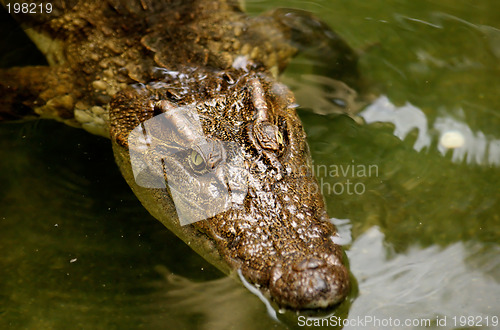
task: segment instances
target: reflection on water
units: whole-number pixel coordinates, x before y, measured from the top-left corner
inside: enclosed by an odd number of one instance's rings
[[[192,319],[194,315],[197,320],[194,324],[197,329],[225,329],[234,327],[239,324],[244,325],[252,324],[253,328],[270,328],[280,329],[284,327],[268,317],[262,317],[266,310],[262,302],[250,293],[247,289],[232,278],[227,277],[205,282],[195,282],[186,278],[170,273],[166,268],[159,266],[155,269],[164,276],[164,280],[156,282],[157,298],[151,307],[166,315],[181,316]],[[147,325],[156,328],[163,328],[167,322],[168,326],[174,328],[172,323],[168,320],[157,320],[153,323]],[[175,324],[175,329],[184,327],[181,317],[179,323]]]
[[[488,139],[481,131],[473,132],[467,124],[456,120],[450,117],[438,117],[434,123],[434,127],[442,136],[448,132],[456,132],[463,136],[464,142],[463,147],[455,148],[452,155],[452,161],[457,162],[461,162],[465,160],[468,164],[489,165],[500,165],[499,150],[496,149],[500,141],[499,139]],[[438,149],[444,156],[448,150],[441,144],[439,144]]]
[[[500,248],[497,244],[484,245],[473,241],[457,242],[443,248],[434,245],[423,248],[417,245],[411,246],[403,253],[398,253],[384,244],[384,235],[378,227],[372,227],[356,239],[348,253],[351,260],[351,269],[358,280],[360,295],[350,308],[349,317],[354,319],[368,315],[381,319],[397,318],[401,320],[420,318],[432,319],[432,324],[436,327],[436,318],[448,317],[448,328],[452,328],[452,318],[459,316],[498,316],[497,298],[500,294],[500,262],[499,258]],[[369,325],[370,329],[384,329],[388,327]]]
[[[437,117],[434,122],[430,130],[425,113],[410,103],[406,103],[404,106],[398,107],[392,104],[386,96],[382,96],[364,109],[359,115],[364,119],[367,124],[378,122],[386,122],[394,125],[394,135],[403,140],[416,128],[418,134],[417,138],[413,146],[416,151],[420,151],[431,146],[432,141],[441,140],[443,136],[452,133],[456,135],[458,140],[464,140],[456,146],[450,147],[440,142],[437,146],[438,150],[444,156],[452,148],[452,161],[458,163],[465,161],[469,164],[486,165],[500,165],[500,139],[496,138],[487,138],[482,131],[473,132],[467,124],[452,117]],[[463,110],[457,112],[463,114]]]
[[[384,95],[360,114],[367,124],[359,125],[348,117],[301,112],[316,164],[377,164],[380,174],[376,177],[324,177],[325,181],[333,184],[347,179],[365,184],[367,191],[363,195],[325,194],[330,216],[343,219],[339,226],[344,237],[353,237],[347,252],[359,288],[337,314],[350,319],[366,315],[382,318],[428,318],[434,320],[438,316],[500,316],[500,309],[496,301],[500,294],[499,217],[500,193],[499,89],[500,17],[493,0],[479,2],[442,0],[437,4],[430,1],[375,0],[370,2],[334,1],[276,2],[247,2],[248,9],[255,12],[282,5],[311,10],[322,16],[356,47],[368,50],[360,57],[364,75],[378,84]],[[147,214],[120,177],[107,141],[55,123],[0,125],[0,269],[0,327],[41,329],[74,327],[83,328],[164,328],[168,325],[181,329],[247,328],[294,327],[297,317],[277,315],[284,323],[273,322],[259,299],[232,279],[225,278]],[[459,132],[464,140],[464,146],[447,150],[439,144],[441,136],[450,131]],[[309,101],[332,96],[320,85],[307,91]],[[310,74],[315,71],[302,67],[291,75]],[[331,113],[328,104],[321,102],[322,113]]]
[[[402,107],[395,107],[386,96],[382,96],[370,105],[364,110],[360,114],[364,119],[367,124],[375,122],[386,122],[391,123],[395,126],[393,134],[402,140],[404,140],[409,133],[415,129],[419,132],[413,148],[417,151],[421,151],[425,147],[429,147],[431,142],[431,136],[429,136],[427,118],[423,112],[408,102]]]

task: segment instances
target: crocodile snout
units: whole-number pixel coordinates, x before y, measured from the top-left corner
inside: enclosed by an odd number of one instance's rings
[[[325,258],[313,257],[304,257],[290,263],[285,266],[280,263],[274,266],[271,271],[269,286],[269,291],[278,304],[296,309],[313,308],[323,308],[334,305],[342,301],[348,293],[349,289],[349,277],[347,269],[343,266],[338,257],[332,254]]]

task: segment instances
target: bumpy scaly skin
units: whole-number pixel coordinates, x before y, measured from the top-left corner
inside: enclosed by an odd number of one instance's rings
[[[293,95],[286,87],[276,82],[265,73],[249,72],[235,70],[213,73],[209,79],[206,71],[198,70],[179,79],[169,74],[136,91],[128,91],[114,100],[111,107],[111,136],[123,150],[127,150],[127,139],[131,130],[160,112],[170,110],[155,106],[166,100],[181,105],[191,104],[197,107],[201,116],[205,135],[214,140],[237,142],[244,149],[245,169],[247,174],[248,190],[238,202],[233,202],[232,208],[213,217],[190,225],[214,241],[218,252],[232,269],[241,269],[244,276],[251,282],[256,284],[281,305],[296,308],[326,307],[342,300],[348,292],[349,284],[348,273],[342,262],[342,248],[332,242],[336,230],[328,220],[323,200],[310,169],[310,157],[304,131],[295,111]],[[196,84],[202,92],[194,99],[191,93],[173,96],[168,89],[188,90]],[[279,132],[281,138],[276,134],[256,134],[257,127],[267,126],[264,132]],[[159,88],[159,81],[169,87]],[[176,176],[176,173],[165,173],[165,176]],[[141,113],[143,118],[135,117],[135,113]],[[190,199],[204,198],[196,195]],[[232,82],[227,81],[228,76],[232,77]]]
[[[36,24],[30,35],[48,58],[51,68],[29,68],[0,71],[0,77],[9,83],[0,83],[0,95],[23,95],[21,105],[33,108],[38,115],[55,118],[97,134],[111,137],[118,165],[134,191],[149,211],[201,254],[228,273],[241,269],[242,274],[280,305],[298,309],[330,306],[344,300],[349,288],[348,272],[342,262],[343,254],[341,247],[333,243],[335,228],[328,220],[322,196],[310,171],[310,157],[304,131],[295,111],[294,97],[288,89],[275,81],[274,76],[283,69],[296,50],[288,41],[296,32],[288,19],[279,20],[280,13],[249,19],[232,2],[191,0],[180,5],[177,1],[134,1],[101,0],[82,2],[48,21],[46,17],[32,18]],[[233,141],[242,148],[248,189],[240,198],[233,200],[231,208],[208,219],[183,227],[179,226],[168,189],[148,189],[139,187],[132,176],[128,154],[128,136],[133,129],[142,123],[177,106],[189,106],[199,113],[204,135],[214,141]],[[353,65],[355,60],[353,53],[339,40],[338,62]],[[12,110],[20,105],[19,99],[7,99],[1,106]],[[216,158],[211,165],[215,170],[218,166]],[[52,47],[46,45],[46,40],[53,40]],[[42,72],[45,79],[35,78]],[[192,173],[193,182],[199,179]],[[162,173],[166,177],[176,173]]]

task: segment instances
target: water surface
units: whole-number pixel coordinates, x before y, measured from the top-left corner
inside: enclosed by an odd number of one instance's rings
[[[357,283],[349,299],[330,315],[352,322],[350,328],[363,328],[352,321],[367,316],[381,320],[430,320],[436,329],[438,320],[447,319],[447,329],[471,326],[453,323],[453,317],[474,317],[475,322],[500,315],[497,299],[500,294],[500,132],[500,64],[500,15],[494,0],[474,1],[368,1],[247,1],[247,8],[252,14],[280,6],[306,9],[319,15],[361,53],[361,72],[380,94],[375,101],[361,112],[358,120],[336,114],[335,107],[329,108],[327,80],[319,79],[321,63],[311,63],[299,56],[283,79],[296,90],[317,173],[328,205],[329,215],[336,218],[349,257],[352,274]],[[84,328],[164,328],[193,329],[242,328],[249,329],[298,327],[299,318],[292,313],[278,314],[281,322],[273,321],[262,302],[239,284],[226,278],[192,251],[144,210],[117,171],[109,141],[48,121],[0,125],[0,317],[0,327],[41,329]],[[463,147],[448,149],[439,142],[443,135],[452,132],[463,138]],[[320,112],[314,102],[325,101]],[[26,63],[39,61],[27,54]],[[25,45],[14,47],[22,54]],[[372,166],[372,173],[359,171]]]

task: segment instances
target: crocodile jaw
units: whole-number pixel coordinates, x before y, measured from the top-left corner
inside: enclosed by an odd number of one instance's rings
[[[329,220],[321,193],[311,170],[311,160],[304,130],[295,110],[296,105],[292,93],[265,73],[248,73],[240,70],[227,73],[235,79],[229,84],[223,73],[211,74],[215,81],[208,81],[203,72],[194,77],[186,77],[186,84],[196,82],[199,89],[205,89],[202,84],[210,84],[211,90],[218,90],[217,95],[179,103],[169,99],[170,92],[156,89],[159,84],[119,95],[112,103],[110,112],[111,134],[118,163],[129,183],[148,210],[198,252],[227,273],[236,273],[238,269],[243,276],[279,305],[295,309],[322,308],[337,304],[345,298],[349,290],[349,274],[343,263],[343,249],[332,241],[337,231]],[[133,155],[140,158],[142,169],[149,168],[146,178],[139,180],[130,168]],[[183,80],[162,81],[164,85],[181,90]],[[143,142],[134,143],[134,136]]]

